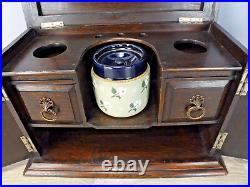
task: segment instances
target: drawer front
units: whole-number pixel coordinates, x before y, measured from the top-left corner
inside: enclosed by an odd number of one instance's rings
[[[30,82],[32,81],[26,82],[25,81],[19,82],[15,82],[15,87],[21,99],[21,102],[26,113],[28,117],[29,122],[35,126],[35,124],[39,124],[43,123],[50,124],[70,124],[74,125],[78,124],[82,121],[81,118],[78,105],[75,86],[71,81],[55,82],[52,81],[46,82],[41,81],[37,82]]]
[[[193,79],[184,79],[180,80],[167,80],[166,82],[165,95],[163,104],[162,123],[183,122],[193,122],[208,121],[217,120],[220,116],[227,94],[230,84],[231,80],[225,80],[221,79],[217,80]]]

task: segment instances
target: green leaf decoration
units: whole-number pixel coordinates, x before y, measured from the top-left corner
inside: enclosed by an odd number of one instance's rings
[[[103,101],[101,100],[100,101],[100,102],[103,106]]]
[[[117,93],[116,89],[112,87],[112,90],[111,90],[113,94],[116,94]]]
[[[146,85],[145,81],[143,79],[142,86],[143,87],[147,86]]]
[[[134,103],[131,103],[130,106],[132,108],[134,108]]]

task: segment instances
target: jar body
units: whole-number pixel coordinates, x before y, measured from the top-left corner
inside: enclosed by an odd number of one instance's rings
[[[150,67],[147,63],[146,71],[140,75],[134,78],[126,80],[111,80],[105,79],[97,75],[92,68],[91,73],[94,91],[97,104],[100,109],[105,113],[111,116],[116,117],[129,117],[137,114],[143,110],[146,106],[148,101],[149,96],[150,82]]]

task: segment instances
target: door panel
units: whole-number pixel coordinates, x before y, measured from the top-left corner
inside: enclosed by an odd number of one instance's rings
[[[22,134],[15,121],[7,106],[5,102],[2,101],[2,166],[5,166],[28,158],[28,153],[25,147],[19,138],[23,135]]]
[[[226,130],[228,133],[227,139],[223,145],[222,150],[222,154],[224,155],[248,159],[248,96],[237,96],[235,97],[240,97],[238,103],[235,108]]]

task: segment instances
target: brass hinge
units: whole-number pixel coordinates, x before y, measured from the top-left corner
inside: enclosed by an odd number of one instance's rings
[[[219,151],[222,147],[227,137],[228,133],[224,132],[225,133],[219,133],[219,135],[217,137],[215,142],[213,146],[213,149],[219,149]]]
[[[26,148],[28,152],[35,152],[35,149],[33,144],[31,140],[30,139],[30,138],[23,136],[20,137],[20,138]]]
[[[59,21],[57,22],[49,22],[41,23],[41,29],[53,29],[60,28],[64,27],[64,25],[63,21]]]
[[[203,18],[193,18],[195,17],[191,18],[185,17],[180,17],[179,19],[179,23],[186,24],[198,24],[203,23]]]
[[[248,89],[248,67],[247,69],[248,65],[249,64],[247,64],[242,76],[242,77],[237,90],[236,93],[236,95],[243,96],[247,95]]]
[[[2,86],[2,101],[9,101],[9,99],[4,89],[3,88]]]

